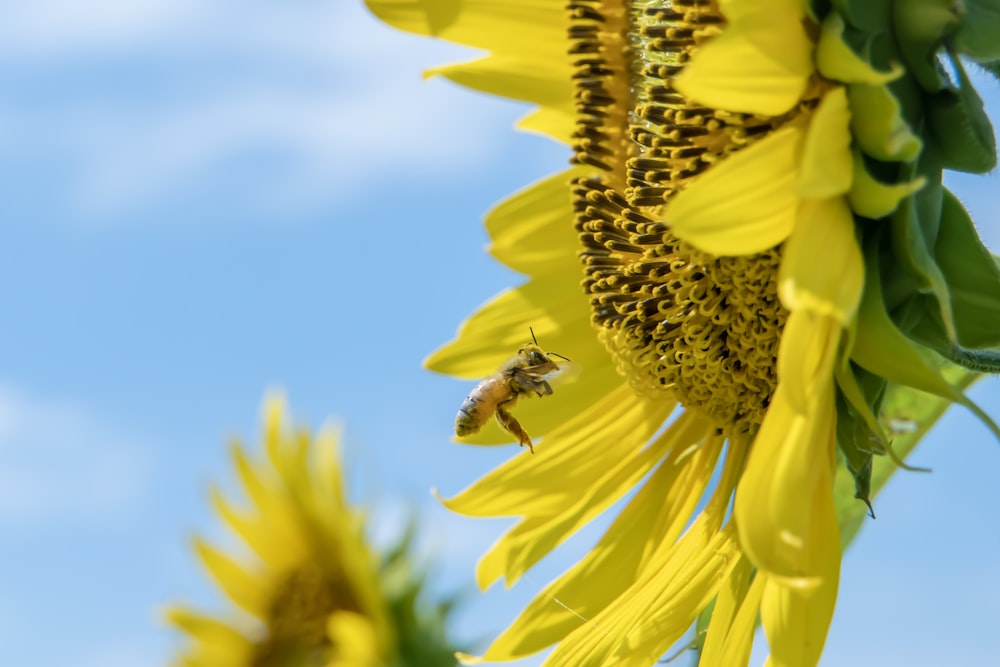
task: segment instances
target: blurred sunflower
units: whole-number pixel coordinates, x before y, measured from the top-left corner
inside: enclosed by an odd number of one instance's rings
[[[456,340],[429,357],[428,368],[467,379],[490,374],[532,327],[545,347],[572,358],[583,370],[576,382],[545,399],[519,406],[519,419],[541,440],[536,457],[519,455],[444,503],[463,515],[522,517],[480,561],[476,577],[483,588],[504,576],[509,584],[580,527],[627,494],[633,493],[602,539],[585,558],[545,589],[481,657],[491,661],[512,660],[557,644],[546,665],[650,665],[699,622],[702,665],[746,664],[758,616],[768,639],[771,665],[815,665],[821,653],[836,600],[843,542],[855,533],[858,502],[848,509],[839,498],[838,468],[845,470],[852,495],[867,504],[886,471],[873,475],[873,457],[893,453],[880,411],[925,392],[941,399],[919,416],[929,423],[951,401],[969,406],[996,433],[997,427],[961,392],[970,377],[946,368],[947,361],[981,371],[996,371],[1000,331],[1000,272],[959,201],[941,185],[943,168],[985,173],[997,164],[993,130],[960,56],[992,66],[1000,56],[1000,15],[994,2],[854,0],[633,0],[366,0],[373,13],[396,27],[488,50],[484,58],[431,71],[468,87],[540,105],[519,126],[569,143],[573,167],[508,199],[486,216],[494,257],[531,278],[485,305],[464,323]],[[510,439],[494,428],[466,441],[492,445]]]
[[[289,431],[282,399],[272,396],[266,401],[264,423],[265,461],[253,462],[238,441],[233,447],[233,462],[243,488],[253,507],[247,512],[237,510],[219,491],[213,491],[213,504],[219,515],[252,552],[248,557],[234,557],[198,538],[193,548],[215,582],[240,611],[221,620],[179,605],[167,609],[166,619],[189,638],[173,663],[179,667],[412,667],[455,665],[455,658],[443,631],[450,604],[425,605],[419,598],[424,575],[412,565],[410,532],[379,559],[364,541],[364,516],[346,503],[336,433],[325,429],[314,438],[306,431]]]

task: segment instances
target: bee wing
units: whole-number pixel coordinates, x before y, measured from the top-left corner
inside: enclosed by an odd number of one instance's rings
[[[578,363],[565,361],[560,360],[558,369],[547,374],[546,379],[550,381],[558,387],[564,385],[574,382],[578,379],[582,372],[582,365]]]

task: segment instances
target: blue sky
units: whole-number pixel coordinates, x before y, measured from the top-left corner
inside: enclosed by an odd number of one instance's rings
[[[453,414],[470,385],[422,371],[419,360],[453,335],[459,322],[486,298],[520,279],[485,256],[481,214],[505,195],[566,165],[565,148],[509,129],[525,108],[420,77],[422,69],[471,56],[460,49],[392,31],[352,2],[126,0],[38,0],[0,5],[0,293],[0,348],[8,352],[0,366],[0,652],[10,664],[46,667],[145,667],[164,664],[176,639],[157,622],[156,607],[171,600],[217,601],[186,546],[193,532],[220,533],[205,496],[210,480],[230,481],[224,441],[237,434],[256,439],[259,403],[267,387],[285,387],[295,416],[316,426],[330,415],[346,425],[345,447],[356,495],[384,508],[374,529],[381,539],[393,533],[409,506],[422,508],[426,550],[442,559],[439,588],[472,587],[473,564],[506,524],[451,517],[428,496],[433,485],[449,495],[516,451],[512,448],[467,448],[449,443]],[[845,559],[841,597],[824,664],[982,664],[993,654],[991,633],[1000,619],[1000,533],[993,508],[1000,506],[1000,447],[967,413],[952,411],[913,459],[936,472],[899,477],[877,501],[878,515]],[[519,586],[472,598],[456,629],[463,639],[486,636],[505,626],[535,590],[571,561],[561,555],[546,560]],[[996,176],[952,179],[992,247],[1000,248]],[[1000,417],[1000,390],[990,379],[971,392],[994,416]],[[595,538],[592,530],[566,545],[576,554]],[[996,117],[999,101],[994,93],[987,100]]]

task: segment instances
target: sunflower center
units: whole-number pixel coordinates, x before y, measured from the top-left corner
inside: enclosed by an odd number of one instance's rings
[[[714,162],[757,141],[789,119],[714,110],[688,101],[671,84],[699,46],[721,32],[724,20],[715,0],[634,1],[570,0],[570,54],[574,58],[577,112],[573,162],[598,167],[598,175],[574,182],[573,197],[585,273],[584,288],[590,296],[593,323],[631,385],[641,395],[667,395],[709,415],[729,434],[748,432],[760,424],[775,387],[777,348],[786,314],[777,297],[778,248],[753,256],[717,257],[701,252],[675,237],[659,213],[665,203]]]
[[[267,631],[266,639],[257,646],[253,662],[254,667],[276,667],[288,664],[321,666],[326,664],[327,651],[330,647],[327,631],[327,622],[333,611],[340,610],[360,611],[352,590],[346,581],[333,578],[325,571],[315,565],[306,565],[291,572],[278,589],[266,619]]]

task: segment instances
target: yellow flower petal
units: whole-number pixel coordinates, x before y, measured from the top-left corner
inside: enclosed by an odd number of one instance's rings
[[[193,645],[188,655],[184,656],[184,665],[196,665],[200,667],[245,667],[252,659],[253,645],[241,632],[229,625],[211,617],[193,612],[185,608],[173,606],[165,610],[164,617],[167,622],[181,630],[191,638]]]
[[[808,538],[811,543],[809,568],[820,582],[817,586],[806,588],[785,585],[782,581],[763,575],[766,583],[761,604],[761,619],[772,653],[766,665],[773,667],[811,667],[819,662],[834,610],[838,590],[841,554],[841,548],[837,520],[833,502],[831,475],[827,474],[815,486],[811,513],[812,521]]]
[[[575,631],[561,643],[547,661],[554,665],[606,665],[647,667],[688,630],[699,610],[709,603],[739,560],[739,551],[732,528],[714,533],[706,529],[705,515],[701,516],[677,544],[661,546],[627,592],[618,598],[603,612]]]
[[[683,413],[668,430],[673,439],[671,452],[622,511],[604,536],[582,560],[543,590],[528,606],[511,626],[495,640],[484,655],[485,659],[495,661],[516,659],[541,650],[554,643],[598,613],[612,600],[630,586],[637,571],[659,544],[676,541],[681,534],[709,482],[722,446],[722,438],[715,438],[692,452],[690,447],[708,438],[712,431],[710,424],[692,413]],[[553,599],[562,603],[554,607]]]
[[[781,129],[749,147],[722,160],[693,181],[666,205],[663,216],[676,235],[702,250],[718,256],[753,254],[770,248],[786,239],[795,225],[798,200],[796,185],[798,166],[798,152],[803,135],[801,127],[793,126]]]
[[[783,304],[791,311],[807,309],[815,313],[832,316],[845,326],[854,316],[860,301],[864,280],[864,261],[856,237],[853,217],[844,197],[835,197],[830,199],[802,201],[799,212],[799,220],[784,249],[784,256],[779,275],[779,294]]]
[[[493,0],[440,0],[433,2],[422,0],[366,0],[366,5],[381,20],[405,31],[433,36],[498,53],[508,52],[546,56],[550,59],[564,60],[567,20],[564,5],[550,0],[506,0],[500,3]]]
[[[575,130],[575,112],[567,112],[563,110],[543,107],[521,118],[515,125],[518,129],[541,134],[562,143],[569,144],[571,140],[571,136]]]
[[[292,564],[301,555],[298,540],[276,540],[272,522],[246,516],[235,510],[217,488],[212,487],[211,498],[213,507],[231,529],[273,570],[283,570]],[[269,520],[273,517],[269,515]]]
[[[485,224],[491,239],[489,250],[494,257],[516,271],[535,276],[562,271],[580,273],[579,262],[573,254],[565,251],[578,243],[577,234],[573,228],[573,212],[569,189],[570,180],[584,173],[585,169],[573,168],[555,175],[531,186],[505,200],[486,215]]]
[[[744,558],[730,575],[730,579],[720,592],[713,610],[699,662],[699,667],[731,667],[748,664],[750,656],[756,623],[765,581],[764,577],[755,577],[751,585],[752,564]]]
[[[462,324],[457,339],[436,351],[425,362],[425,366],[433,371],[467,379],[480,379],[493,373],[524,344],[531,341],[530,326],[544,350],[555,351],[586,367],[596,360],[606,358],[606,353],[593,336],[580,337],[577,333],[581,327],[589,328],[589,307],[585,297],[577,291],[577,281],[531,281],[516,289],[503,292],[481,308]]]
[[[330,640],[332,654],[324,664],[324,667],[379,667],[384,664],[380,650],[378,634],[369,617],[354,612],[341,610],[331,615],[327,621],[327,635]]]
[[[197,555],[218,585],[236,605],[259,618],[263,618],[267,614],[269,597],[268,592],[262,584],[262,578],[249,571],[229,556],[200,539],[195,539],[194,544]]]
[[[518,55],[487,56],[471,62],[438,67],[427,71],[426,76],[440,75],[460,85],[483,92],[512,98],[560,110],[568,114],[573,113],[574,105],[571,81],[572,70],[568,58],[541,62]]]
[[[629,400],[632,391],[624,384],[613,391],[569,421],[546,435],[545,448],[537,454],[515,457],[491,472],[451,499],[444,501],[446,506],[457,512],[471,516],[515,516],[529,513],[547,515],[558,511],[579,497],[580,489],[585,489],[624,456],[629,456],[656,431],[673,408],[673,403],[641,403]],[[603,444],[598,447],[592,446],[595,442]]]
[[[817,545],[813,537],[815,513],[811,503],[800,502],[802,498],[813,498],[815,489],[831,476],[834,453],[834,434],[833,365],[837,354],[840,328],[835,319],[800,311],[790,314],[779,353],[779,385],[767,414],[755,438],[744,474],[736,493],[734,517],[739,529],[742,548],[758,568],[802,586],[815,585],[823,573],[814,570],[814,553]]]
[[[819,199],[845,194],[851,186],[854,162],[851,151],[850,115],[846,92],[843,87],[836,87],[825,94],[811,119],[805,135],[797,187],[799,196]]]
[[[706,106],[733,111],[774,116],[783,114],[796,105],[804,92],[813,68],[811,57],[812,44],[803,27],[801,9],[795,12],[794,3],[782,0],[751,4],[728,3],[722,7],[730,22],[724,32],[699,49],[673,82],[674,87],[688,98]]]
[[[529,569],[549,552],[632,489],[649,471],[664,452],[664,438],[659,438],[652,445],[634,456],[621,458],[610,468],[586,487],[580,487],[579,494],[565,509],[551,516],[522,521],[507,533],[480,561],[477,571],[482,583],[489,584],[498,572],[504,576],[508,587],[512,585]]]

